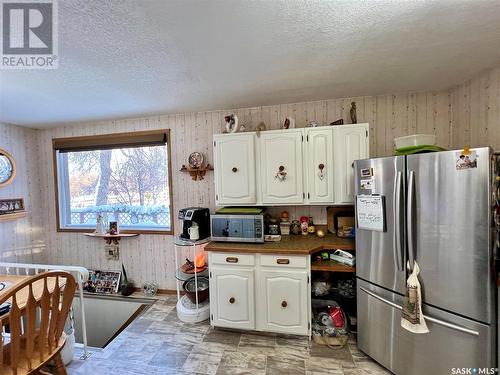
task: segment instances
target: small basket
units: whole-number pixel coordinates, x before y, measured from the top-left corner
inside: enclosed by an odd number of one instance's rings
[[[313,340],[316,344],[329,346],[330,347],[334,347],[341,348],[345,346],[347,344],[348,340],[348,335],[336,336],[327,336],[313,335]]]
[[[312,301],[313,312],[312,331],[312,337],[315,343],[321,345],[325,345],[332,348],[338,349],[342,348],[347,344],[349,337],[349,330],[348,317],[344,309],[342,310],[345,319],[344,326],[339,328],[334,328],[331,326],[324,325],[321,321],[321,315],[325,315],[325,309],[331,306],[341,307],[338,303],[332,300],[319,300],[317,299]]]

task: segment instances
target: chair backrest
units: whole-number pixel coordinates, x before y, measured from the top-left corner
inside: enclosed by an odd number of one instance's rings
[[[2,366],[10,367],[12,373],[16,373],[20,363],[26,364],[29,370],[48,360],[59,349],[59,343],[69,311],[71,307],[76,288],[76,281],[70,273],[61,271],[50,271],[33,276],[19,284],[14,286],[0,298],[0,305],[7,301],[11,303],[10,312],[0,316],[0,373],[2,373]],[[10,332],[10,341],[5,340],[4,327]]]

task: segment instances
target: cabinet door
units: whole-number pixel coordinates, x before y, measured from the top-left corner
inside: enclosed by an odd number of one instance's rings
[[[303,171],[302,156],[302,151],[303,135],[302,130],[290,130],[284,131],[260,133],[260,143],[262,158],[261,166],[262,186],[262,199],[264,204],[298,204],[303,203],[304,199],[302,169]]]
[[[212,324],[216,326],[234,328],[251,329],[255,328],[254,286],[254,270],[243,270],[231,268],[222,267],[211,269],[210,288],[210,308],[212,316]]]
[[[215,164],[214,168],[216,188],[216,205],[239,204],[251,204],[256,203],[255,157],[255,142],[253,133],[246,134],[233,134],[214,137],[214,141],[215,153],[214,158]]]
[[[309,203],[333,203],[334,199],[334,179],[333,150],[333,128],[320,129],[315,128],[306,130],[306,142],[307,158],[305,172],[307,175],[307,197]]]
[[[359,124],[355,125],[334,126],[334,157],[335,179],[335,203],[350,203],[354,202],[354,185],[353,164],[354,160],[363,159],[368,158],[368,124]]]
[[[308,304],[307,296],[308,292],[307,283],[307,272],[299,272],[295,271],[261,271],[259,274],[260,281],[261,305],[259,309],[259,325],[258,329],[265,331],[282,332],[292,334],[308,334]]]

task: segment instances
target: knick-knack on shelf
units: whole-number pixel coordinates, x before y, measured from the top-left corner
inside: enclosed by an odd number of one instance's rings
[[[238,131],[239,129],[239,123],[238,118],[236,115],[232,114],[224,117],[225,123],[225,129],[226,133],[234,133]]]
[[[295,127],[295,119],[291,117],[286,117],[282,126],[282,129],[294,129]]]
[[[351,118],[352,124],[357,124],[357,119],[356,106],[356,102],[351,102],[350,116]]]
[[[342,125],[344,124],[344,120],[343,119],[339,119],[339,120],[334,121],[329,124],[331,125]]]
[[[103,214],[98,214],[96,218],[96,228],[94,233],[99,234],[104,234],[106,233],[106,229],[104,223],[104,219],[102,215]]]
[[[264,122],[262,121],[257,125],[256,129],[256,133],[257,137],[260,137],[260,133],[261,131],[265,131],[266,130],[266,126]]]

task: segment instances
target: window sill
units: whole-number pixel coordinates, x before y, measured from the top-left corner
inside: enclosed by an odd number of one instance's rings
[[[122,229],[124,230],[120,230],[119,236],[123,235],[124,238],[126,234],[127,235],[141,235],[139,234],[146,235],[165,235],[169,236],[174,235],[173,229],[167,231],[163,230],[148,230],[140,229],[134,230],[130,229],[128,230]],[[56,232],[67,233],[81,233],[85,235],[90,235],[95,234],[95,229],[77,228],[57,228]],[[103,234],[98,236],[104,236]],[[110,234],[105,234],[108,235]]]

